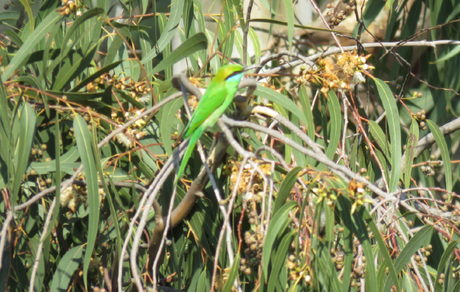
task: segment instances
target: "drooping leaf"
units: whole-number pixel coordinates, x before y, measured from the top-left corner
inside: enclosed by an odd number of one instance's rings
[[[233,287],[234,281],[236,278],[238,274],[238,270],[240,266],[240,259],[239,255],[237,255],[232,266],[226,282],[224,286],[222,291],[225,292],[231,292]]]
[[[83,267],[83,274],[85,286],[88,286],[88,280],[87,278],[89,265],[91,260],[99,225],[99,214],[100,204],[98,184],[98,178],[97,169],[95,163],[95,158],[93,142],[87,125],[85,121],[78,113],[75,117],[73,125],[78,149],[83,166],[87,185],[87,197],[89,216],[87,242]]]
[[[51,287],[51,291],[60,291],[64,292],[68,290],[69,283],[70,283],[73,277],[74,272],[75,272],[82,261],[84,247],[83,245],[79,245],[74,247],[65,253],[65,255],[61,258],[52,278],[53,280]]]
[[[410,187],[410,183],[412,167],[414,158],[414,151],[416,147],[418,141],[419,135],[419,127],[417,121],[413,119],[410,127],[409,134],[407,140],[406,146],[404,174],[404,185],[407,189],[408,188]]]
[[[182,44],[176,49],[166,58],[161,61],[157,66],[155,66],[149,74],[150,76],[163,70],[171,66],[176,63],[180,60],[187,57],[192,54],[200,50],[203,50],[207,48],[207,41],[206,36],[202,33],[198,33],[190,38]],[[145,59],[141,62],[144,64],[146,63]]]
[[[414,235],[403,249],[394,263],[394,267],[397,274],[403,269],[406,264],[410,263],[410,260],[418,249],[430,239],[433,231],[433,227],[429,225],[426,225]],[[391,289],[391,285],[395,284],[392,277],[388,277],[386,281],[384,291],[388,291]]]
[[[46,34],[52,30],[54,26],[60,22],[63,17],[60,13],[56,11],[49,14],[36,28],[33,33],[25,42],[20,48],[7,67],[2,76],[2,79],[5,80],[9,79],[13,73],[18,67],[22,62],[26,55],[30,54],[34,50],[35,46]]]
[[[170,13],[168,22],[156,45],[154,49],[151,50],[149,54],[148,54],[143,58],[142,63],[146,64],[145,63],[150,61],[158,55],[158,53],[162,52],[163,50],[173,37],[179,24],[183,10],[185,0],[173,0],[170,7]]]
[[[292,188],[296,182],[298,178],[298,173],[303,169],[300,167],[296,167],[289,172],[284,179],[280,187],[277,198],[276,197],[275,204],[273,210],[273,214],[276,214],[279,209],[283,206],[286,200],[289,196],[291,192]]]
[[[294,5],[292,5],[292,1],[288,0],[283,0],[285,9],[286,11],[286,17],[287,21],[288,35],[289,51],[291,51],[292,47],[294,31],[294,22],[295,18],[294,13]]]
[[[15,205],[22,181],[24,175],[28,165],[29,161],[29,155],[31,152],[32,144],[34,137],[35,133],[36,121],[36,116],[34,111],[32,107],[29,103],[25,103],[20,110],[16,118],[15,123],[19,124],[19,130],[18,139],[16,142],[16,147],[14,151],[15,167],[15,171],[13,191],[11,201],[13,205]]]
[[[306,125],[307,121],[304,115],[294,102],[291,101],[288,97],[269,88],[258,85],[256,90],[255,90],[254,94],[257,95],[261,96],[275,103],[277,103],[282,106],[287,110],[291,112],[299,118],[299,119],[302,123]]]
[[[177,121],[176,115],[180,107],[182,107],[183,103],[182,99],[177,99],[170,102],[163,107],[161,111],[160,124],[161,140],[162,138],[163,146],[168,156],[172,155],[172,147],[171,132],[173,124]]]
[[[330,90],[328,93],[328,97],[327,102],[329,111],[330,119],[330,123],[329,138],[329,142],[325,152],[326,156],[327,156],[331,159],[333,158],[338,147],[340,141],[342,124],[342,118],[338,98],[334,91]]]
[[[262,258],[262,268],[264,272],[265,277],[269,276],[268,275],[268,271],[269,261],[274,243],[278,235],[282,233],[286,228],[289,222],[289,218],[288,216],[289,212],[297,206],[297,202],[291,201],[282,206],[278,211],[273,217],[270,222],[264,242]]]
[[[447,145],[446,141],[442,133],[437,125],[431,120],[427,119],[426,122],[431,131],[440,150],[443,163],[445,180],[446,182],[446,190],[450,192],[453,186],[452,177],[452,169],[449,151]]]
[[[391,162],[392,168],[389,181],[389,191],[392,192],[396,191],[397,185],[399,181],[401,173],[401,132],[399,112],[396,104],[396,100],[388,85],[380,79],[376,78],[375,77],[374,81],[381,101],[385,110],[388,126],[389,133],[391,141]]]

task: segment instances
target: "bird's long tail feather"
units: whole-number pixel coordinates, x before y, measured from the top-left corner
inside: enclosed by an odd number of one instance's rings
[[[177,172],[176,183],[177,183],[183,173],[197,142],[201,136],[204,130],[200,129],[196,129],[192,134],[190,138],[188,146],[181,162],[178,173]]]

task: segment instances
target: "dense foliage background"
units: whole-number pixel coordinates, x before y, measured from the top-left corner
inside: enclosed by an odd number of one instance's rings
[[[52,0],[34,1],[21,0],[5,4],[0,20],[5,30],[1,38],[0,126],[0,237],[0,289],[7,291],[149,291],[157,287],[167,291],[459,291],[460,189],[460,119],[459,24],[460,6],[455,0],[319,1],[221,1],[207,2],[187,0],[161,1]],[[234,103],[223,118],[203,138],[178,186],[173,186],[174,174],[186,144],[179,137],[188,120],[184,102],[193,109],[217,68],[232,61],[257,68],[249,72]],[[310,6],[313,18],[308,28],[297,18],[301,2]]]

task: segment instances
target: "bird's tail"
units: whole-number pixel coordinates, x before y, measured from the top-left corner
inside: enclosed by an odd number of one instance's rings
[[[176,180],[176,184],[181,177],[189,160],[197,142],[201,136],[203,132],[204,131],[200,129],[196,129],[194,133],[191,135],[188,146],[181,162],[178,173],[177,174]]]

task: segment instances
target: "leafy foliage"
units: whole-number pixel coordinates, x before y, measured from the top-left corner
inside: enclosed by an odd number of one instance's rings
[[[0,23],[9,27],[4,31],[0,53],[0,190],[0,282],[4,291],[82,291],[104,289],[111,291],[143,291],[152,286],[189,291],[388,291],[457,291],[460,286],[459,215],[460,170],[458,166],[460,138],[459,63],[459,8],[454,1],[343,1],[336,4],[320,0],[311,27],[297,24],[293,1],[261,1],[258,5],[269,12],[266,18],[255,18],[242,1],[219,1],[217,15],[206,2],[189,0],[157,1],[48,1],[24,1],[0,14]],[[174,185],[174,172],[187,143],[179,140],[188,116],[183,99],[193,111],[209,79],[222,65],[232,62],[257,66],[240,85],[241,89],[229,111],[203,138],[178,185]],[[288,19],[275,20],[284,8]],[[186,71],[177,75],[179,63]],[[203,152],[209,159],[202,161]]]

